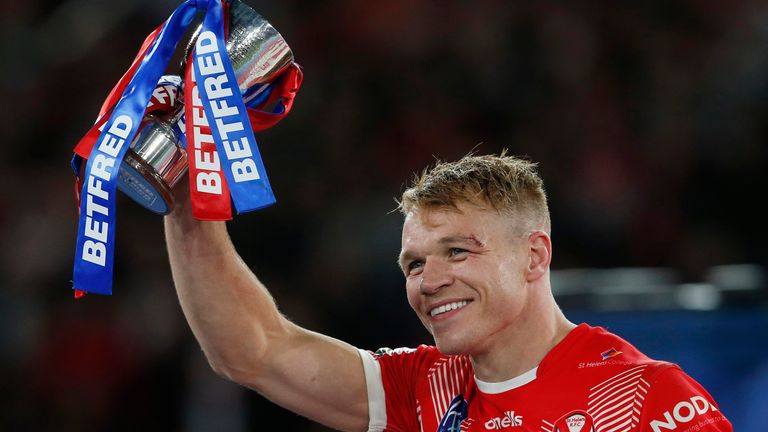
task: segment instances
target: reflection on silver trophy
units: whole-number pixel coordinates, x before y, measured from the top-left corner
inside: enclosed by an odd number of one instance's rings
[[[187,155],[180,143],[180,134],[185,132],[177,126],[183,111],[182,104],[171,114],[163,116],[146,115],[140,130],[127,152],[118,176],[118,187],[136,202],[157,214],[167,214],[173,209],[173,195],[171,190],[187,170],[188,164]],[[261,96],[269,83],[287,69],[293,61],[293,54],[284,39],[269,22],[247,5],[238,0],[230,0],[229,5],[229,29],[226,47],[246,107],[253,107],[262,101]],[[187,46],[183,59],[186,60],[200,30],[199,26]],[[182,76],[185,65],[182,61]]]
[[[159,214],[168,214],[173,207],[173,197],[171,189],[186,171],[188,165],[187,154],[180,144],[180,131],[173,128],[183,113],[183,106],[179,106],[174,114],[168,118],[149,116],[145,118],[139,131],[127,151],[118,175],[118,187],[135,201],[152,211]]]

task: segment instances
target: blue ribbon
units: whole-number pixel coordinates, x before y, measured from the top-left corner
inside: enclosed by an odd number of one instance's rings
[[[211,2],[203,22],[203,26],[195,45],[194,62],[194,70],[200,96],[213,136],[235,209],[238,214],[262,208],[274,203],[275,199],[267,177],[242,97],[239,90],[236,76],[226,53],[223,26],[223,12],[220,2]]]
[[[232,198],[238,213],[259,209],[275,203],[275,199],[270,187],[230,61],[224,44],[223,11],[221,0],[187,0],[177,8],[164,24],[158,36],[148,51],[105,125],[90,155],[84,172],[74,270],[74,289],[106,295],[111,294],[114,258],[115,208],[119,167],[140,126],[148,103],[158,81],[163,74],[179,42],[198,11],[206,11],[200,35],[215,35],[215,47],[207,46],[195,53],[194,65],[201,96],[209,119],[218,151],[230,186]],[[217,53],[224,77],[213,78],[200,72],[211,72],[210,61]],[[218,94],[210,94],[203,84],[206,78],[218,79],[221,88]],[[231,95],[222,96],[227,85],[231,88]]]

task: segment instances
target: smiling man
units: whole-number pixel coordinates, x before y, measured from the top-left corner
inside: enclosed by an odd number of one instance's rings
[[[503,154],[496,156],[467,156],[456,162],[439,163],[424,172],[403,195],[400,208],[405,216],[399,262],[405,276],[408,302],[433,337],[436,345],[368,351],[299,327],[280,314],[273,298],[237,255],[222,222],[203,222],[192,219],[188,203],[182,203],[166,220],[166,233],[172,270],[182,308],[213,369],[225,377],[254,389],[278,404],[333,428],[352,431],[475,431],[506,430],[558,432],[733,431],[708,392],[674,364],[649,359],[629,343],[599,327],[571,324],[556,304],[551,291],[549,270],[552,257],[549,213],[543,184],[532,162]]]

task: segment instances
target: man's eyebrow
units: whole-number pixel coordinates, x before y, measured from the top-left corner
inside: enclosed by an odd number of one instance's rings
[[[464,243],[471,243],[479,247],[483,247],[486,245],[481,241],[474,235],[468,236],[452,236],[444,237],[438,240],[438,243],[443,245],[447,244]]]
[[[414,254],[409,251],[402,250],[398,256],[397,262],[396,262],[399,268],[400,267],[402,271],[404,268],[403,264],[407,261],[408,261],[412,260],[415,256],[415,254]]]
[[[417,258],[418,254],[417,253],[410,250],[401,250],[401,251],[398,256],[398,262],[402,262],[411,259],[413,259]]]

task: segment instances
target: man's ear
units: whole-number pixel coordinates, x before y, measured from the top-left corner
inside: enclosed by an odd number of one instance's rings
[[[538,230],[531,233],[528,238],[529,261],[526,274],[526,281],[531,282],[544,276],[548,271],[551,263],[552,255],[552,246],[550,237],[545,231]]]

